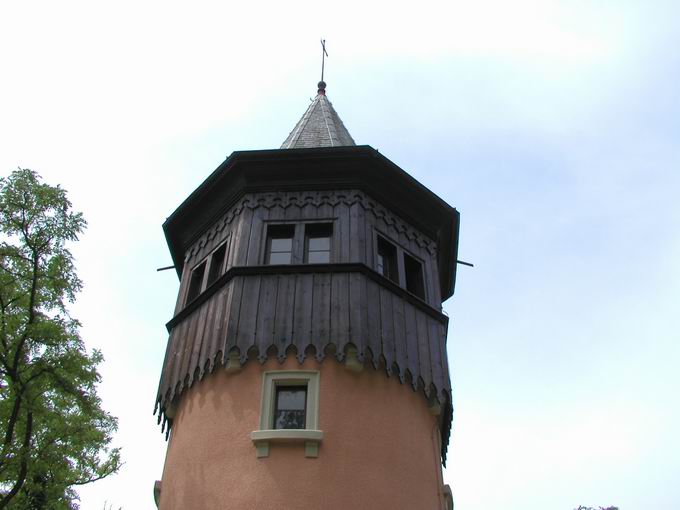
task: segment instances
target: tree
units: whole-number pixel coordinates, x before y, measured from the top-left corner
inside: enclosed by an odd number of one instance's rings
[[[117,471],[121,465],[119,448],[109,448],[113,433],[117,428],[117,420],[102,409],[95,388],[100,379],[96,366],[104,359],[99,351],[88,353],[79,335],[79,322],[70,316],[66,304],[73,302],[82,285],[76,274],[72,256],[66,245],[77,240],[86,225],[81,213],[73,212],[65,190],[42,183],[38,174],[28,169],[18,169],[6,178],[0,178],[0,508],[37,509],[78,509],[75,487],[103,478]]]
[[[607,507],[606,508],[601,506],[596,508],[594,507],[588,507],[580,505],[579,507],[574,510],[619,510],[618,507],[613,506]]]

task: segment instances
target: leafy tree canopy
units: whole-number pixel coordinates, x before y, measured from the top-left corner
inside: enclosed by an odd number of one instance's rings
[[[78,332],[80,324],[70,316],[67,307],[81,288],[67,244],[76,240],[87,224],[81,213],[73,212],[65,190],[42,183],[38,174],[28,169],[18,169],[8,177],[0,179],[0,508],[61,510],[78,508],[75,487],[103,478],[117,471],[121,464],[119,450],[109,446],[118,421],[102,409],[95,388],[100,379],[96,366],[103,360],[100,351],[87,352]]]
[[[600,506],[596,508],[594,507],[579,506],[579,507],[574,510],[619,510],[618,507],[612,506],[608,507],[604,507]]]

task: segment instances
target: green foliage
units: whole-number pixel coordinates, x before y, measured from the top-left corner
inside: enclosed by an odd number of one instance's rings
[[[579,506],[579,507],[574,510],[619,510],[618,507],[612,506],[608,507],[604,507],[600,506],[596,508],[594,507]]]
[[[0,181],[0,508],[60,510],[78,508],[74,487],[100,479],[117,471],[120,466],[119,449],[109,449],[112,433],[117,429],[117,420],[102,409],[95,389],[100,377],[96,368],[103,358],[97,350],[88,354],[78,332],[80,324],[68,314],[67,305],[81,288],[67,244],[76,240],[87,224],[81,214],[72,211],[65,190],[42,183],[36,172],[20,169]]]

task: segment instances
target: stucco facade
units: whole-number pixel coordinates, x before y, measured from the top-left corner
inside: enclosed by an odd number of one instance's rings
[[[437,418],[431,411],[422,395],[393,377],[387,377],[384,370],[365,369],[355,373],[331,358],[319,363],[313,358],[307,358],[301,366],[293,356],[281,364],[272,358],[263,364],[250,360],[235,374],[219,369],[193,386],[183,394],[174,417],[163,475],[160,502],[160,510],[215,509],[441,509],[445,504],[441,477],[440,432]],[[249,433],[259,428],[263,373],[272,370],[319,370],[319,429],[324,432],[317,458],[305,457],[304,443],[272,444],[268,457],[258,458]]]

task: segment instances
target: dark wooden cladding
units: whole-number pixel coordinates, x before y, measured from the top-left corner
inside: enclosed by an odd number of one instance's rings
[[[375,268],[374,238],[377,234],[385,237],[422,262],[426,281],[426,301],[438,308],[442,302],[439,284],[438,252],[435,242],[361,191],[347,190],[300,192],[302,191],[254,193],[247,194],[189,247],[185,255],[183,276],[176,313],[182,309],[188,286],[186,282],[192,268],[209,256],[211,252],[225,240],[229,240],[226,269],[237,266],[262,264],[264,256],[266,226],[272,222],[298,224],[324,221],[332,224],[333,231],[331,261],[338,263],[360,262]],[[296,236],[296,256],[301,262],[302,236]]]
[[[450,270],[442,267],[439,242],[412,225],[359,189],[305,190],[246,192],[205,231],[195,233],[192,244],[186,247],[179,295],[174,317],[166,324],[170,334],[156,402],[160,419],[165,423],[182,392],[211,372],[232,363],[236,353],[241,364],[254,359],[263,362],[271,356],[283,361],[293,355],[301,362],[308,356],[314,356],[320,361],[329,355],[344,363],[349,348],[355,349],[358,361],[393,376],[443,406],[442,441],[444,457],[447,443],[451,409],[451,388],[446,357],[446,338],[448,319],[441,311],[440,275]],[[331,226],[330,263],[304,264],[306,226],[315,223]],[[291,224],[291,265],[266,265],[267,232],[271,225]],[[379,237],[393,243],[399,262],[399,281],[393,281],[378,273],[377,246]],[[424,286],[422,297],[407,291],[403,259],[405,255],[421,264]],[[207,260],[208,273],[217,277],[204,281],[200,294],[188,303],[187,296],[192,269]],[[225,242],[226,254],[219,273],[211,272],[212,253]]]
[[[229,353],[236,350],[243,364],[254,354],[261,362],[274,353],[281,361],[292,352],[302,361],[311,351],[321,361],[331,351],[338,361],[344,361],[347,346],[352,345],[357,349],[360,360],[369,360],[375,369],[384,366],[387,371],[442,402],[448,402],[450,391],[445,361],[439,358],[445,353],[446,322],[432,316],[388,288],[358,272],[340,272],[323,273],[243,274],[232,277],[218,291],[172,328],[157,401],[162,414],[172,401],[201,377],[225,363]]]

